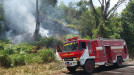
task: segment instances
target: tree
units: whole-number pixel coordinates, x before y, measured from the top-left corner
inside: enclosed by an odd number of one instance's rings
[[[64,21],[68,24],[72,24],[77,25],[78,23],[79,15],[78,14],[78,10],[74,7],[76,7],[75,3],[70,2],[69,5],[70,6],[66,6],[62,1],[61,4],[60,3],[59,8],[62,8],[60,9],[64,12],[62,12],[63,14],[62,15],[62,19],[64,19]]]
[[[4,13],[3,4],[0,3],[0,39],[5,39],[5,33],[8,29],[7,25],[8,25],[4,17]]]
[[[36,28],[35,28],[35,32],[34,32],[34,40],[38,40],[39,37],[39,30],[40,30],[40,22],[39,22],[39,10],[38,10],[38,0],[36,0]],[[46,7],[47,5],[52,5],[52,6],[55,6],[57,2],[57,0],[42,0],[42,3],[44,3]],[[42,5],[43,5],[43,4]],[[43,9],[43,8],[42,8]]]
[[[39,17],[38,4],[38,0],[36,0],[36,26],[34,34],[34,40],[38,40],[40,27]]]
[[[52,13],[50,11],[55,5],[56,7],[57,1],[58,0],[41,0],[40,4],[41,2],[41,6],[40,11],[44,13],[45,16],[46,14],[47,13]]]
[[[0,5],[0,36],[2,34],[3,26],[2,26],[4,19],[3,15],[4,15],[3,5],[1,3]]]
[[[121,37],[125,39],[127,43],[129,51],[131,55],[134,54],[134,47],[133,49],[134,43],[134,37],[133,39],[134,35],[134,9],[133,11],[134,5],[134,0],[130,0],[128,4],[121,14],[121,22],[123,30],[121,34]]]
[[[93,36],[92,31],[93,30],[95,26],[94,27],[95,20],[94,22],[94,17],[91,12],[91,10],[85,10],[87,11],[83,11],[82,15],[81,13],[80,20],[79,31],[82,37],[90,36],[91,38]]]
[[[85,11],[89,9],[89,5],[88,1],[84,0],[80,0],[77,4],[77,6],[79,9],[78,14],[80,15]]]
[[[104,30],[108,28],[104,28],[104,27],[109,25],[108,21],[112,16],[113,18],[113,16],[115,13],[117,9],[120,5],[126,1],[127,0],[118,0],[118,1],[110,10],[110,0],[98,0],[99,4],[100,2],[101,11],[100,9],[101,15],[100,13],[101,17],[102,21],[101,19],[102,22],[99,21],[100,17],[98,17],[99,14],[97,12],[95,7],[93,3],[93,0],[89,0],[89,2],[91,9],[93,12],[94,17],[96,22],[95,23],[97,29],[99,29],[98,32],[99,35],[101,35],[101,37],[110,37],[106,35],[103,33],[107,31]]]

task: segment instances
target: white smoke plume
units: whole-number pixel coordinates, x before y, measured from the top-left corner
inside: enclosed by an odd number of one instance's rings
[[[5,14],[4,14],[7,21],[8,21],[8,25],[6,26],[8,26],[10,30],[5,33],[7,34],[5,34],[7,38],[8,38],[13,42],[11,43],[17,44],[22,42],[26,42],[31,41],[33,35],[35,30],[36,24],[36,0],[3,0],[3,2]],[[39,18],[41,23],[40,27],[40,31],[39,32],[43,37],[54,36],[58,34],[59,35],[73,34],[74,32],[74,34],[78,34],[78,31],[76,31],[67,27],[64,24],[52,19],[51,18],[55,18],[54,19],[59,17],[63,17],[64,20],[63,14],[64,16],[64,14],[63,10],[60,9],[58,10],[54,7],[53,6],[48,4],[40,3],[41,0],[39,0],[39,8],[41,9],[40,11],[44,14],[40,14]],[[44,15],[45,13],[45,17]],[[48,17],[52,17],[50,18]],[[43,7],[40,7],[41,6]]]
[[[36,20],[35,22],[36,18],[35,20],[36,10],[36,0],[4,0],[3,5],[4,5],[5,17],[6,19],[9,23],[8,27],[13,30],[11,30],[8,32],[7,33],[7,37],[11,39],[11,41],[12,39],[14,43],[18,43],[24,40],[25,38],[24,39],[25,35],[26,35],[30,37],[32,37],[33,34],[35,30]],[[46,37],[49,32],[48,30],[45,30],[41,28],[40,34],[41,33],[44,37],[46,34]],[[14,30],[17,31],[18,36],[17,34],[17,36],[13,36],[12,33],[14,33],[10,31]]]
[[[4,0],[4,6],[5,16],[7,20],[11,23],[10,27],[14,29],[15,27],[15,31],[17,28],[17,30],[22,32],[25,31],[29,33],[33,33],[35,28],[35,23],[36,25],[35,20],[35,18],[33,14],[34,12],[35,14],[35,0]]]

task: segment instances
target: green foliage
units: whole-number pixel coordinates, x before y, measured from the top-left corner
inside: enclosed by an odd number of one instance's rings
[[[127,43],[130,55],[131,56],[133,56],[134,52],[134,46],[133,48],[134,44],[134,37],[133,39],[134,33],[134,9],[133,11],[134,5],[134,0],[130,0],[130,1],[124,10],[121,15],[121,22],[123,30],[121,33],[121,37],[125,39]]]
[[[4,46],[6,43],[1,41],[0,39],[0,50],[4,50]]]
[[[77,4],[77,5],[79,8],[79,14],[80,14],[88,9],[89,5],[88,1],[84,0],[80,0]]]
[[[86,35],[83,39],[91,40],[92,38],[90,36]]]
[[[22,54],[30,53],[31,50],[35,48],[36,47],[25,43],[24,43],[17,45],[9,44],[5,42],[0,41],[0,51],[1,53],[0,54],[3,55],[10,55],[15,53]]]
[[[16,53],[23,54],[29,53],[31,50],[35,48],[35,46],[30,45],[26,43],[22,43],[22,44],[17,45],[13,47],[13,48]]]
[[[6,44],[4,47],[3,54],[8,55],[15,53],[14,52],[13,47],[15,47],[11,44]]]
[[[42,0],[43,5],[44,4],[46,4],[50,5],[55,6],[57,2],[57,0]]]
[[[37,54],[25,54],[25,60],[26,64],[35,63],[42,63],[43,62],[42,58],[39,53],[35,53]]]
[[[72,3],[69,3],[69,6],[66,6],[62,1],[61,4],[57,7],[63,11],[61,12],[65,14],[62,14],[61,18],[63,18],[61,19],[69,24],[78,25],[79,23],[78,18],[79,20],[80,15],[79,17],[80,14],[79,13],[74,6],[76,5]]]
[[[0,21],[4,21],[5,20],[3,16],[1,14],[0,16]]]
[[[64,44],[59,40],[58,39],[51,37],[45,37],[47,38],[42,38],[38,41],[35,42],[34,45],[37,45],[41,47],[45,47],[44,46],[48,48],[55,48],[57,46],[55,45]]]
[[[37,53],[31,53],[29,52],[33,49],[36,50],[35,46],[30,45],[26,43],[23,43],[18,45],[14,45],[4,42],[0,41],[0,50],[1,48],[0,53],[0,62],[1,66],[5,67],[16,66],[24,65],[32,63],[45,63],[52,62],[56,60],[54,53],[52,50],[52,49],[43,48],[43,49],[37,51]],[[59,42],[59,40],[57,41],[58,40],[53,38],[49,38],[44,41],[46,42],[45,45],[50,44],[52,44],[54,42]],[[40,41],[41,43],[39,44],[43,45],[44,43]]]
[[[0,65],[4,67],[10,67],[11,65],[11,58],[7,55],[0,55]]]
[[[1,22],[5,21],[5,19],[3,15],[4,15],[3,5],[0,3],[0,37],[3,31],[3,27],[2,25],[3,23]]]
[[[110,22],[108,27],[109,29],[109,33],[108,31],[109,35],[108,34],[109,38],[117,38],[118,39],[122,37],[120,35],[122,31],[121,20],[121,18],[117,16],[118,17],[113,16],[115,17],[110,18],[109,22]]]
[[[91,11],[90,11],[86,10],[88,11],[83,12],[81,16],[79,29],[80,31],[80,35],[81,33],[82,37],[85,37],[86,35],[90,36],[94,35],[92,34],[92,30],[94,27],[94,21],[93,17],[91,13]]]
[[[4,13],[3,6],[4,5],[0,3],[0,15],[3,15]]]
[[[43,62],[52,62],[56,60],[54,53],[51,49],[41,49],[43,50],[39,50],[41,51],[39,52],[41,57],[42,57]]]
[[[97,29],[93,29],[92,32],[93,33],[92,38],[96,38],[96,37],[99,33],[99,28],[98,30],[99,26]]]
[[[71,24],[67,24],[69,25],[65,25],[68,27],[74,29],[78,29],[76,25]]]
[[[10,56],[12,60],[12,65],[14,66],[25,65],[26,64],[25,61],[25,56],[21,54],[14,54]]]
[[[0,55],[10,55],[14,53],[14,50],[8,49],[10,50],[6,50],[0,51]]]

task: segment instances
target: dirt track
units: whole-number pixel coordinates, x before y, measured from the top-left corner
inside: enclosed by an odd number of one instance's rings
[[[124,63],[122,68],[116,68],[112,66],[110,66],[102,68],[96,68],[94,73],[91,75],[134,75],[134,61],[130,61],[132,62]],[[79,70],[74,73],[72,74],[71,73],[67,71],[65,72],[61,72],[63,73],[57,75],[88,75],[90,74],[84,74],[86,73],[82,70]]]

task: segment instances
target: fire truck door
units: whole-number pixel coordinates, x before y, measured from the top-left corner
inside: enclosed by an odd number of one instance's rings
[[[111,50],[110,46],[105,46],[106,54],[106,58],[108,62],[108,63],[112,63],[112,59]]]

